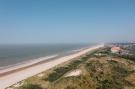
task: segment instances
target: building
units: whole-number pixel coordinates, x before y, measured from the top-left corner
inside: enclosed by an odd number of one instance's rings
[[[121,52],[121,48],[116,46],[115,46],[111,48],[111,52],[114,53],[120,53]]]

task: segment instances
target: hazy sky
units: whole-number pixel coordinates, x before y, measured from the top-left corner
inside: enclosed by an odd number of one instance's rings
[[[131,41],[129,42],[135,41],[135,0],[0,0],[0,44],[9,44],[40,43],[81,43],[102,42],[124,42]]]

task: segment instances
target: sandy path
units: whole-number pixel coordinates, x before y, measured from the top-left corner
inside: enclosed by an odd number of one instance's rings
[[[92,51],[93,50],[97,49],[101,47],[104,47],[104,45],[98,45],[93,47],[92,47],[85,50],[82,50],[82,51],[75,54],[74,54],[60,58],[54,60],[41,64],[28,68],[14,73],[1,77],[0,78],[0,89],[5,89],[5,88],[10,86],[22,80],[27,79],[27,78],[35,75],[42,72],[47,70],[51,68],[56,66],[57,65],[70,60],[77,57],[87,53],[88,52]]]
[[[65,75],[64,77],[77,76],[81,74],[82,73],[81,69],[75,69],[77,70],[73,70],[66,74]]]

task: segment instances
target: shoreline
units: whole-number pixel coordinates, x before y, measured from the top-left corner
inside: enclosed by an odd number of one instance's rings
[[[0,67],[0,77],[4,76],[7,72],[8,73],[12,72],[12,73],[17,70],[20,70],[28,68],[36,65],[41,64],[45,62],[51,61],[57,58],[59,58],[73,54],[74,54],[83,50],[87,49],[88,47],[87,48],[85,47],[83,48],[81,48],[69,51],[65,52],[67,54],[58,54],[50,55],[43,57],[41,57],[33,59],[26,61],[25,61],[11,65]]]
[[[22,62],[11,65],[0,67],[0,74],[6,72],[6,71],[10,71],[23,67],[31,65],[37,63],[41,61],[43,61],[53,58],[57,57],[59,55],[51,55],[49,56],[42,57],[35,59],[33,59]]]
[[[105,46],[101,44],[101,45],[92,46],[92,47],[82,50],[78,52],[73,53],[75,54],[70,54],[70,55],[59,58],[54,58],[51,60],[45,60],[45,61],[43,64],[42,61],[32,65],[28,66],[24,67],[26,68],[21,68],[21,70],[17,70],[16,72],[16,70],[12,73],[13,72],[7,73],[6,73],[1,77],[0,78],[0,85],[1,89],[4,89],[18,82],[28,78],[29,77],[33,76],[47,70],[56,66],[57,65],[73,59],[85,54],[89,52],[99,48],[103,47]]]
[[[19,65],[15,66],[14,66],[10,68],[4,69],[1,71],[0,69],[0,78],[7,75],[11,74],[15,72],[23,70],[37,65],[42,64],[46,62],[48,62],[53,60],[58,56],[49,56],[44,58],[43,59],[43,60],[38,61],[34,60],[34,62],[23,64],[22,64],[18,66]],[[31,59],[30,61],[32,61]],[[28,60],[27,62],[29,62]],[[37,60],[38,60],[38,59],[37,58]]]
[[[1,66],[0,69],[0,74],[5,71],[8,70],[10,70],[14,69],[15,66],[15,69],[18,68],[29,65],[33,64],[38,62],[43,61],[54,58],[59,58],[64,56],[73,54],[74,53],[79,52],[88,48],[87,46],[87,48],[85,47],[77,49],[75,49],[70,51],[64,52],[67,53],[63,55],[61,54],[55,54],[44,56],[42,56],[38,58],[34,58],[29,60],[23,61],[22,62],[9,65],[5,66]],[[35,63],[33,63],[33,62],[34,62]],[[11,69],[11,68],[12,68],[13,69]]]

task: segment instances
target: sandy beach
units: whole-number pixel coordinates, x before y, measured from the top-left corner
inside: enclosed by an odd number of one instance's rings
[[[47,70],[56,66],[57,65],[62,63],[73,59],[80,56],[85,54],[89,52],[104,46],[102,43],[101,45],[97,45],[86,49],[84,50],[82,50],[74,54],[69,55],[64,57],[54,59],[50,61],[47,61],[43,63],[41,63],[39,62],[43,60],[38,61],[40,60],[29,63],[31,64],[24,65],[20,65],[19,67],[17,66],[13,68],[15,69],[11,68],[4,70],[1,71],[0,69],[0,89],[4,89],[18,82],[28,78],[29,77],[33,76]],[[57,56],[50,56],[52,57],[47,57],[49,58],[53,58]]]
[[[0,69],[0,77],[5,76],[5,73],[6,75],[8,71],[9,72],[16,70],[19,70],[23,68],[23,69],[27,67],[27,68],[33,65],[40,64],[38,63],[49,61],[47,60],[55,58],[59,55],[51,55],[53,56],[42,57],[40,58],[27,61],[24,62],[10,67],[4,69]]]

